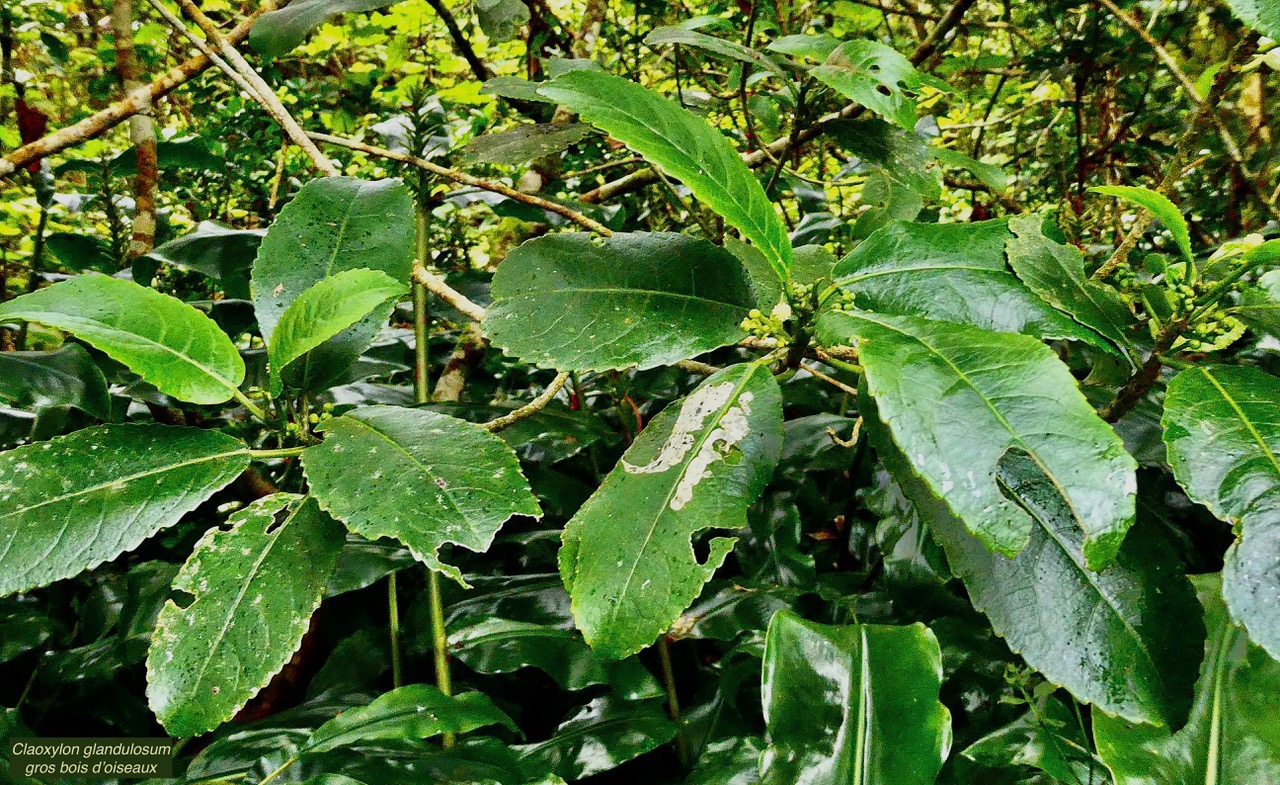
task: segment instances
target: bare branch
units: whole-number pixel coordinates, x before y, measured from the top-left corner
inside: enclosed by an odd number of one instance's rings
[[[544,391],[529,403],[511,412],[484,423],[483,427],[492,432],[499,431],[533,415],[542,410],[550,403],[565,385],[571,374],[567,371],[561,371],[552,381]]]

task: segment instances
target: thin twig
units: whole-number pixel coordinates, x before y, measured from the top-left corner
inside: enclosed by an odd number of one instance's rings
[[[614,233],[609,228],[569,207],[534,195],[521,192],[503,184],[478,178],[415,156],[324,133],[309,132],[308,136],[314,140],[347,148],[378,157],[410,164],[451,181],[503,195],[513,200],[555,213],[588,230],[607,237]]]
[[[428,4],[434,9],[444,24],[457,50],[467,62],[473,74],[478,81],[484,82],[491,78],[491,73],[487,66],[476,54],[470,42],[463,34],[454,16],[440,0],[427,0]]]
[[[527,404],[516,409],[511,412],[484,423],[483,427],[492,432],[499,431],[533,415],[547,407],[565,385],[570,376],[570,372],[562,371],[557,375],[543,392]]]
[[[437,296],[474,321],[479,322],[483,320],[485,313],[485,309],[448,285],[444,278],[428,270],[419,263],[414,268],[412,275],[414,281],[420,284]]]
[[[177,0],[185,15],[197,24],[205,34],[206,40],[218,50],[228,63],[254,90],[250,97],[256,99],[280,126],[294,143],[305,152],[319,171],[326,176],[336,176],[340,173],[331,160],[326,158],[293,118],[273,90],[234,47],[223,37],[216,24],[199,9],[192,0]]]
[[[801,367],[816,378],[833,386],[852,396],[857,397],[858,393],[857,389],[826,374],[818,370],[809,364],[801,363]]]

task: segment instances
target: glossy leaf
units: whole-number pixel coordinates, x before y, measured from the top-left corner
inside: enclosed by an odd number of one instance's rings
[[[782,432],[781,392],[767,366],[743,363],[721,371],[704,380],[688,397],[668,407],[648,424],[597,490],[566,526],[559,558],[561,575],[572,597],[575,620],[597,655],[620,659],[648,645],[670,626],[697,596],[733,547],[734,537],[712,536],[708,555],[700,561],[694,553],[692,539],[705,529],[741,529],[746,523],[746,508],[761,494],[779,454]]]
[[[1056,782],[1082,784],[1094,782],[1101,785],[1106,767],[1091,751],[1078,716],[1063,701],[1051,696],[1041,704],[1030,708],[1026,714],[1007,725],[983,737],[966,748],[962,756],[988,768],[1029,767],[1045,772]],[[1095,723],[1111,719],[1100,713],[1094,715]]]
[[[1089,189],[1090,192],[1120,198],[1149,211],[1169,230],[1184,259],[1189,262],[1193,259],[1188,225],[1180,210],[1164,195],[1146,188],[1133,186],[1097,186]]]
[[[395,0],[295,0],[282,9],[269,12],[258,19],[250,30],[249,39],[251,46],[268,58],[274,58],[287,53],[300,44],[310,32],[337,14],[371,10],[391,5]]]
[[[846,343],[856,337],[868,387],[897,443],[926,482],[988,547],[1010,557],[1020,551],[1035,527],[1032,515],[1002,492],[996,478],[998,464],[1010,451],[1026,454],[1065,497],[1075,526],[1084,534],[1084,552],[1091,568],[1099,569],[1111,563],[1134,517],[1137,465],[1111,427],[1100,419],[1078,389],[1075,379],[1047,346],[1029,337],[907,317],[891,317],[868,313],[829,312],[819,318],[818,335],[825,344]]]
[[[250,463],[244,443],[220,432],[148,424],[97,426],[49,441],[0,452],[0,596],[24,591],[77,575],[137,547],[143,540],[172,525],[238,476]]]
[[[407,291],[407,286],[380,271],[365,269],[344,271],[323,279],[304,292],[288,306],[273,332],[269,347],[272,393],[278,395],[283,387],[282,374],[289,364],[364,318],[381,304],[399,297]]]
[[[672,740],[676,729],[659,704],[651,701],[633,703],[607,698],[597,698],[559,726],[552,737],[542,742],[518,747],[527,768],[534,771],[549,770],[565,780],[573,782],[613,769]]]
[[[642,369],[673,363],[742,339],[746,334],[739,325],[755,305],[750,280],[741,263],[729,253],[705,241],[684,235],[665,233],[616,234],[602,241],[584,233],[563,233],[537,238],[512,251],[499,267],[491,288],[496,300],[485,316],[484,328],[493,343],[521,359],[547,367],[581,370],[606,370],[637,366]]]
[[[326,440],[304,451],[302,460],[311,488],[322,508],[347,524],[349,529],[371,540],[389,536],[407,546],[416,558],[431,568],[462,582],[458,568],[439,561],[438,550],[447,542],[478,552],[486,551],[503,522],[514,515],[540,516],[539,507],[520,471],[516,457],[501,439],[477,425],[429,411],[387,406],[362,407],[320,425]]]
[[[678,105],[626,79],[593,71],[580,70],[566,73],[537,89],[540,94],[580,114],[583,120],[602,129],[690,188],[694,195],[739,230],[763,252],[780,279],[788,280],[792,254],[785,227],[758,181],[722,133]]]
[[[1241,538],[1227,552],[1223,574],[1223,594],[1233,617],[1246,627],[1254,641],[1280,659],[1280,457],[1280,380],[1254,368],[1204,366],[1183,371],[1169,385],[1162,421],[1170,468],[1189,496],[1232,525]]]
[[[1009,235],[1005,221],[989,221],[965,224],[922,224],[896,220],[874,232],[836,265],[833,273],[838,288],[853,296],[856,307],[885,314],[914,316],[959,323],[996,331],[1022,333],[1044,338],[1070,338],[1106,348],[1111,346],[1091,329],[1080,326],[1027,289],[1006,267],[1004,245]]]
[[[106,353],[167,395],[196,404],[216,404],[228,401],[245,377],[245,365],[228,336],[208,317],[186,303],[130,281],[99,275],[80,275],[0,305],[0,322],[22,320],[37,322],[70,333]]]
[[[822,65],[810,69],[809,75],[853,101],[867,107],[903,128],[912,129],[916,122],[916,97],[925,81],[908,59],[893,49],[878,42],[867,40],[856,40],[843,43],[830,54]]]
[[[988,616],[994,630],[1026,663],[1100,712],[1131,720],[1176,727],[1186,719],[1204,634],[1199,609],[1180,562],[1167,543],[1145,526],[1134,527],[1111,566],[1096,571],[1085,564],[1082,534],[1071,518],[1057,489],[1024,457],[1013,455],[998,468],[1002,487],[1034,520],[1029,543],[1012,559],[991,552],[963,526],[915,474],[878,419],[868,418],[866,424],[879,453],[946,553],[951,570],[962,579],[974,606]]]
[[[0,398],[17,406],[34,409],[49,406],[74,406],[101,420],[111,419],[111,408],[106,379],[87,351],[78,344],[68,343],[58,350],[38,352],[18,351],[0,352]]]
[[[1220,576],[1206,575],[1194,578],[1204,607],[1209,636],[1188,724],[1176,732],[1095,714],[1093,725],[1098,751],[1113,775],[1116,785],[1164,785],[1168,783],[1259,783],[1280,782],[1280,728],[1276,724],[1274,696],[1280,693],[1280,665],[1232,623],[1220,595]]]
[[[349,709],[318,728],[303,747],[304,753],[318,753],[343,748],[362,741],[379,740],[409,740],[424,739],[445,733],[464,733],[498,723],[516,731],[516,725],[481,692],[467,692],[447,697],[435,685],[411,684],[385,693],[366,706]]]
[[[1010,265],[1019,278],[1035,293],[1085,326],[1099,333],[1123,352],[1127,344],[1124,333],[1135,320],[1117,291],[1110,286],[1090,280],[1085,274],[1083,253],[1076,246],[1058,244],[1045,236],[1041,231],[1042,218],[1033,214],[1010,218],[1009,227],[1012,233],[1005,245]]]
[[[165,243],[148,254],[149,258],[184,269],[193,270],[218,280],[225,294],[230,298],[249,300],[249,271],[265,233],[261,230],[238,230],[226,228],[214,223],[205,221],[200,223],[195,231]]]
[[[173,583],[174,590],[191,594],[195,599],[183,607],[170,600],[160,612],[147,660],[149,702],[164,728],[175,737],[191,737],[214,729],[234,716],[293,656],[310,624],[343,543],[343,528],[324,515],[312,499],[286,494],[270,494],[232,515],[230,529],[211,528],[202,538]]]
[[[938,700],[942,677],[941,652],[934,634],[922,624],[901,627],[859,624],[840,626],[811,623],[788,611],[780,611],[770,622],[766,639],[762,683],[767,746],[761,759],[762,784],[779,785],[802,782],[812,785],[933,785],[950,747],[950,713]]]
[[[395,281],[408,282],[415,245],[415,220],[412,199],[407,189],[396,179],[368,181],[344,177],[326,177],[308,182],[280,213],[262,241],[252,269],[251,284],[255,315],[263,337],[270,346],[278,323],[289,306],[319,281],[347,270],[364,269],[383,271]],[[388,303],[296,362],[285,380],[303,389],[312,389],[337,380],[349,365],[369,347],[389,316],[392,307]],[[293,4],[279,13],[291,11]]]

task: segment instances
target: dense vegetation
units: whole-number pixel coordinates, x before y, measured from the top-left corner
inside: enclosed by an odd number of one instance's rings
[[[885,783],[1280,783],[1280,238],[1275,132],[1280,7],[1271,0],[1012,0],[651,3],[647,0],[206,0],[13,0],[0,9],[0,739],[173,736],[182,783]],[[0,780],[48,783],[2,760]]]

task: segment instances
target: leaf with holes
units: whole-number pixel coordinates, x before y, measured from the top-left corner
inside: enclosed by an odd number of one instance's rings
[[[484,328],[493,343],[521,359],[547,367],[584,371],[664,366],[740,340],[747,334],[739,325],[756,303],[750,279],[742,264],[728,252],[701,239],[670,233],[616,234],[602,241],[584,233],[553,234],[524,243],[507,256],[494,278],[492,290],[496,300],[486,314]]]
[[[196,404],[218,404],[231,399],[245,377],[245,365],[233,343],[214,321],[186,303],[133,282],[96,274],[78,276],[0,305],[0,322],[20,320],[36,322],[70,333],[107,354],[167,395]]]
[[[390,537],[405,545],[424,564],[466,585],[456,567],[440,562],[438,551],[447,542],[478,552],[486,551],[503,522],[515,515],[540,517],[540,508],[520,470],[516,456],[501,439],[478,425],[430,411],[388,406],[361,407],[320,425],[327,437],[321,444],[306,449],[301,459],[319,505],[366,539]]]
[[[778,458],[782,435],[781,391],[766,365],[741,363],[706,378],[688,397],[668,407],[643,430],[602,484],[565,527],[559,559],[562,578],[570,592],[576,623],[596,653],[607,658],[622,658],[652,643],[693,601],[733,547],[734,537],[713,536],[709,542],[709,555],[701,562],[694,554],[693,538],[706,529],[740,529],[746,525],[746,510],[763,489]]]
[[[1217,517],[1231,523],[1240,538],[1227,552],[1223,572],[1223,594],[1232,616],[1246,627],[1254,641],[1280,660],[1280,457],[1280,380],[1252,367],[1205,366],[1184,371],[1170,382],[1162,421],[1170,468],[1191,499],[1207,506]]]
[[[942,676],[941,652],[935,635],[923,625],[895,626],[859,624],[837,626],[811,623],[786,610],[775,613],[768,627],[765,643],[762,686],[767,746],[760,763],[762,785],[791,785],[800,781],[815,785],[933,785],[950,746],[950,713],[939,701]]]
[[[697,197],[760,248],[781,280],[788,280],[793,254],[784,224],[759,182],[724,135],[684,108],[628,80],[595,71],[579,70],[564,74],[538,88],[538,93],[580,114],[583,120],[601,128],[673,177],[682,181]]]
[[[867,384],[895,441],[927,484],[988,547],[1010,557],[1024,546],[1034,527],[1033,517],[1002,493],[996,476],[999,463],[1011,451],[1025,453],[1063,494],[1072,519],[1085,536],[1083,549],[1091,568],[1100,569],[1112,561],[1135,515],[1136,464],[1119,437],[1085,400],[1071,374],[1047,346],[1030,337],[908,317],[893,317],[870,313],[827,312],[819,318],[818,338],[828,346],[856,340]]]
[[[169,734],[188,738],[214,729],[231,718],[286,665],[300,645],[343,545],[343,528],[323,513],[312,499],[289,494],[273,494],[256,501],[230,517],[231,529],[211,528],[199,542],[174,581],[173,588],[195,597],[185,608],[169,600],[159,614],[147,659],[149,705]]]
[[[848,41],[832,51],[822,65],[810,69],[809,75],[837,91],[847,98],[876,112],[886,119],[908,130],[916,124],[917,99],[923,86],[927,84],[936,89],[946,89],[946,84],[926,78],[916,70],[908,59],[893,49],[878,42],[867,40]]]
[[[178,522],[183,516],[237,477],[250,463],[244,442],[214,431],[146,424],[96,426],[48,441],[0,453],[0,596],[21,592],[76,575],[131,550],[156,533]]]

